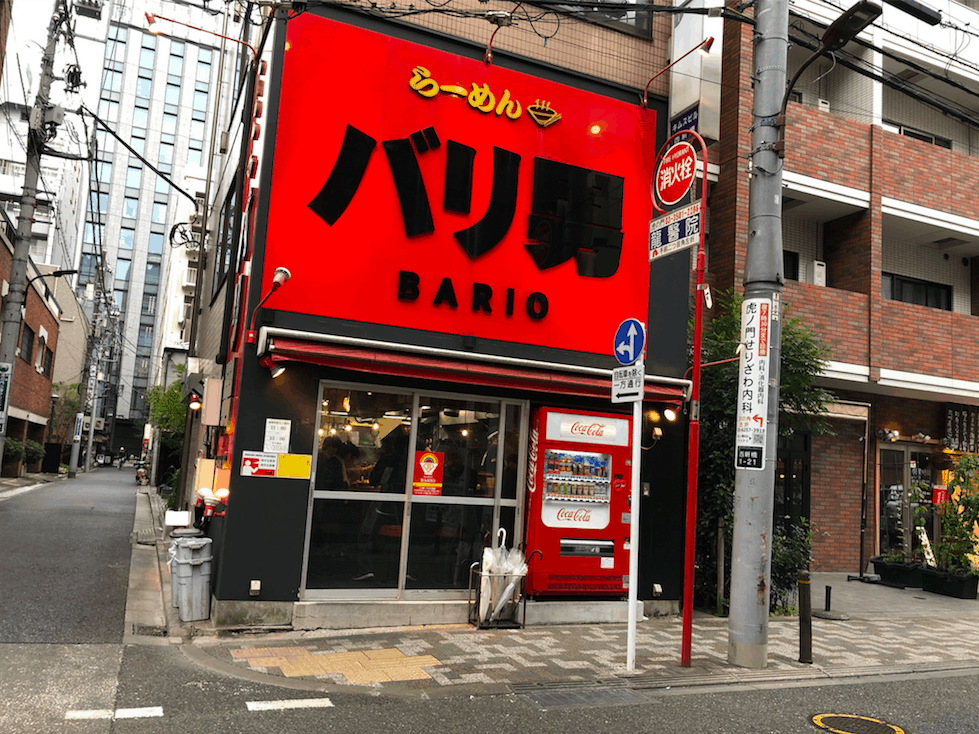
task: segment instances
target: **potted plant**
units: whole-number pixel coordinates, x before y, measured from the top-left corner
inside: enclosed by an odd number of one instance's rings
[[[36,469],[38,464],[42,461],[46,453],[43,445],[36,441],[28,439],[25,444],[25,462]]]
[[[929,591],[962,598],[976,599],[979,574],[973,564],[973,559],[979,551],[974,530],[979,516],[979,455],[963,455],[956,461],[949,487],[949,500],[941,507],[941,538],[935,545],[936,569],[926,569],[922,587]]]

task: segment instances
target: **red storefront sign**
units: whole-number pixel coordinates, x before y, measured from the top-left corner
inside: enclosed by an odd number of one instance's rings
[[[608,335],[623,318],[648,308],[648,260],[649,184],[655,159],[655,113],[640,106],[306,13],[289,21],[279,106],[263,275],[265,291],[277,266],[290,268],[293,279],[268,302],[270,308],[349,320],[604,354]]]

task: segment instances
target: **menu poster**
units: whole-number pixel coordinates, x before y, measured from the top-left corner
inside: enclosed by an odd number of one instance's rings
[[[951,450],[969,453],[979,453],[979,407],[962,404],[947,403],[945,419],[945,439],[948,446]]]

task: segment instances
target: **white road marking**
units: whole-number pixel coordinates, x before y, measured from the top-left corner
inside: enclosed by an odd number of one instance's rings
[[[1,493],[0,494],[0,502],[4,501],[28,492],[33,491],[45,485],[44,483],[27,486]]]
[[[113,711],[109,709],[102,709],[100,710],[87,710],[67,711],[64,717],[68,720],[76,719],[80,720],[111,719],[113,715]]]
[[[115,719],[143,718],[156,717],[163,717],[163,707],[156,707],[131,708],[127,709],[117,709],[115,713]]]
[[[329,698],[310,698],[308,699],[280,700],[276,701],[254,701],[246,702],[247,709],[250,711],[263,711],[330,707],[334,706]]]

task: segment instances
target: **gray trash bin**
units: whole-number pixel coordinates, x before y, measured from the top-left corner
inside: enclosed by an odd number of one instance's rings
[[[180,620],[184,622],[206,620],[209,616],[211,549],[212,540],[207,537],[178,537],[171,542],[171,558],[170,565],[173,595],[176,600],[175,605],[178,609]]]
[[[171,574],[171,606],[177,609],[179,596],[178,583],[180,577],[174,568],[173,559],[176,555],[176,549],[177,541],[181,539],[204,537],[203,531],[194,527],[176,527],[171,530],[170,535],[171,542],[169,548],[168,564]]]

